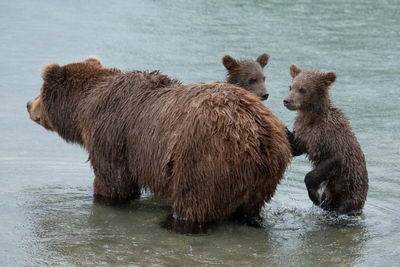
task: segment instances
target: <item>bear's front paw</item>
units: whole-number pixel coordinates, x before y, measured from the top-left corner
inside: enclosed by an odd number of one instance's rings
[[[212,225],[212,223],[199,223],[193,222],[187,219],[184,220],[182,219],[174,213],[169,215],[165,218],[165,220],[160,223],[160,226],[168,230],[168,231],[183,234],[192,235],[207,234],[209,229]]]

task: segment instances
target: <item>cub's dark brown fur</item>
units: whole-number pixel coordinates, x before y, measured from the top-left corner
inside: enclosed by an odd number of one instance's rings
[[[332,106],[329,93],[329,87],[337,78],[334,72],[322,73],[310,71],[304,71],[292,64],[290,71],[293,81],[290,87],[289,95],[283,102],[288,109],[297,111],[291,143],[293,156],[297,156],[306,153],[313,164],[314,169],[306,175],[305,180],[310,199],[317,205],[328,211],[334,211],[340,214],[360,214],[365,203],[368,189],[368,177],[364,155],[347,119],[340,110]]]
[[[28,104],[31,118],[46,128],[55,131],[67,141],[80,144],[87,150],[95,174],[94,193],[106,198],[127,200],[139,197],[141,188],[149,188],[158,196],[171,198],[176,219],[199,223],[217,221],[237,213],[248,218],[257,216],[265,202],[271,199],[291,157],[289,144],[286,137],[284,126],[258,98],[239,87],[230,84],[217,82],[207,84],[199,83],[183,86],[179,82],[157,72],[124,72],[103,67],[99,61],[92,58],[83,62],[60,66],[53,64],[46,67],[43,76],[44,81],[40,96]]]
[[[269,95],[265,83],[265,77],[263,72],[263,68],[268,64],[269,54],[263,54],[258,57],[256,61],[249,59],[245,59],[237,60],[228,55],[224,56],[222,60],[223,64],[227,70],[226,82],[237,85],[243,88],[257,96],[262,100],[266,100]]]

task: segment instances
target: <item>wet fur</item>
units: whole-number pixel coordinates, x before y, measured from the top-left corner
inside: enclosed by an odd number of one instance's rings
[[[362,210],[366,200],[368,188],[368,175],[364,155],[345,115],[338,109],[332,106],[329,93],[329,85],[335,81],[336,76],[333,72],[323,73],[308,71],[303,71],[293,64],[290,71],[293,78],[290,92],[285,104],[289,109],[297,111],[294,126],[294,132],[289,134],[293,155],[297,156],[305,153],[313,165],[313,170],[306,175],[305,180],[310,199],[317,205],[328,211],[333,211],[339,214],[359,214]],[[318,191],[326,183],[326,188],[321,195]],[[306,94],[299,93],[300,88],[306,89]]]
[[[199,83],[183,86],[179,82],[157,72],[123,72],[117,69],[108,69],[91,60],[70,64],[61,67],[55,64],[46,68],[43,76],[44,80],[40,97],[42,108],[41,120],[50,122],[54,131],[67,141],[80,144],[88,151],[91,164],[95,173],[94,194],[107,199],[126,200],[139,198],[141,188],[149,188],[158,196],[171,198],[172,206],[178,219],[196,223],[203,223],[219,221],[237,212],[244,218],[258,217],[265,201],[270,201],[291,157],[289,144],[286,138],[284,126],[259,99],[240,87],[225,83]]]

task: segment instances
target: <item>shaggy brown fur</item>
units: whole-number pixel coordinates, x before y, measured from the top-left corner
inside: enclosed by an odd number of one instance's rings
[[[149,188],[158,196],[171,198],[176,219],[200,223],[218,221],[238,211],[245,217],[257,217],[264,203],[271,199],[290,159],[290,146],[286,138],[284,126],[260,100],[247,91],[233,85],[218,82],[207,84],[200,83],[182,86],[179,82],[157,72],[134,71],[125,73],[115,69],[108,69],[89,61],[61,66],[54,64],[46,67],[43,75],[44,81],[39,99],[41,107],[40,124],[48,123],[53,126],[47,128],[56,132],[67,141],[81,144],[87,151],[95,173],[94,192],[110,199],[131,199],[139,197],[141,188]]]
[[[228,55],[224,56],[222,60],[223,64],[227,70],[226,82],[237,85],[251,92],[263,100],[267,99],[269,95],[266,88],[265,81],[265,77],[263,72],[263,68],[268,64],[269,54],[263,54],[258,57],[256,61],[249,59],[245,59],[237,60]]]
[[[335,81],[336,77],[334,72],[322,73],[310,71],[304,71],[292,64],[290,71],[293,81],[290,87],[289,96],[284,100],[284,104],[288,109],[297,111],[297,116],[295,120],[293,137],[291,141],[293,155],[297,156],[306,153],[313,164],[314,169],[306,175],[305,180],[310,199],[317,205],[329,211],[334,211],[340,214],[360,214],[365,203],[368,189],[368,177],[364,155],[347,119],[340,110],[332,106],[329,93],[329,85]]]

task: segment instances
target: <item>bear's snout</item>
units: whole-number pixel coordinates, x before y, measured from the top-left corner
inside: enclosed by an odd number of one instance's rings
[[[263,100],[263,101],[268,99],[269,95],[270,94],[266,93],[262,95],[261,96],[261,100]]]
[[[283,100],[283,103],[286,108],[290,110],[294,110],[298,109],[296,107],[291,100],[292,99],[287,98]]]
[[[290,102],[289,100],[285,99],[284,98],[283,103],[286,107]]]
[[[31,120],[38,123],[40,122],[40,97],[36,97],[35,99],[28,101],[26,105],[28,113],[29,113]]]

